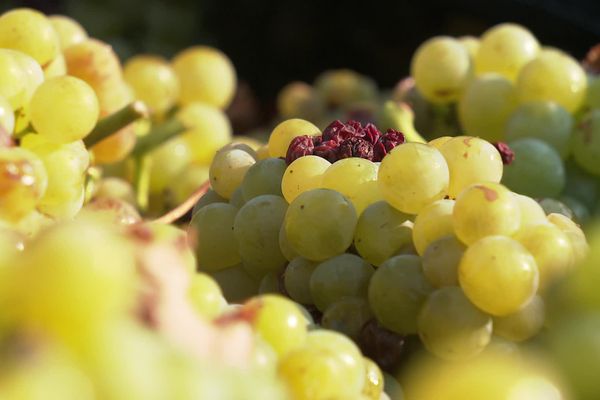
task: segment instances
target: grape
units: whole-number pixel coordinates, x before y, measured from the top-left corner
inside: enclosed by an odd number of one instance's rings
[[[161,57],[146,55],[138,55],[128,60],[124,66],[123,75],[125,80],[131,87],[137,99],[141,100],[154,112],[161,114],[169,110],[177,101],[180,91],[178,78],[169,63]]]
[[[290,245],[285,232],[285,224],[283,224],[280,230],[279,235],[279,243],[280,249],[285,258],[289,261],[294,260],[298,255]]]
[[[520,228],[521,229],[531,226],[548,223],[545,212],[538,202],[531,198],[527,196],[522,195],[512,192],[519,206],[521,219]]]
[[[63,54],[61,53],[51,62],[43,68],[43,74],[46,79],[55,78],[53,77],[63,76],[67,74],[67,67],[65,58]]]
[[[300,194],[306,191],[322,187],[321,183],[323,174],[331,165],[329,161],[320,157],[312,155],[308,155],[299,158],[293,161],[286,169],[281,181],[281,191],[289,204]]]
[[[520,25],[509,23],[504,23],[493,27],[488,30],[482,35],[480,44],[475,61],[475,67],[477,74],[489,72],[494,72],[502,75],[513,82],[516,79],[521,69],[538,54],[540,45],[534,36],[526,29]]]
[[[354,235],[354,245],[360,256],[373,265],[378,266],[391,257],[405,251],[413,248],[412,239],[413,231],[409,216],[395,209],[383,200],[372,204],[366,208],[359,218],[357,224]]]
[[[227,304],[227,303],[219,286],[215,280],[208,275],[203,273],[197,273],[192,276],[187,295],[195,310],[202,316],[210,319],[219,315],[223,310]]]
[[[466,248],[454,235],[447,235],[439,238],[430,243],[422,256],[423,272],[428,281],[433,287],[440,288],[446,286],[458,286],[458,266]]]
[[[48,18],[59,39],[60,46],[63,51],[69,47],[84,41],[88,38],[88,35],[84,28],[75,20],[67,16],[61,15],[53,15]]]
[[[26,77],[26,85],[25,102],[28,103],[36,90],[40,86],[44,80],[44,73],[36,60],[29,56],[18,51],[11,51],[12,54],[19,64]],[[25,104],[24,109],[20,111],[24,114],[29,114],[29,105]]]
[[[452,360],[462,360],[472,358],[481,352],[490,341],[492,332],[492,318],[478,309],[472,304],[459,287],[450,286],[432,292],[421,309],[418,320],[419,335],[425,346],[431,353],[443,359]]]
[[[382,371],[376,363],[367,357],[363,357],[366,371],[366,377],[365,384],[361,393],[365,396],[366,400],[380,400],[383,393],[384,385],[384,379]],[[395,396],[394,399],[398,399]]]
[[[184,50],[176,55],[172,61],[173,67],[181,84],[180,102],[185,105],[195,102],[201,102],[224,110],[231,101],[235,93],[237,81],[235,69],[228,57],[217,49],[204,46],[195,46]]]
[[[268,194],[282,196],[282,189],[281,191],[283,173],[286,169],[286,165],[284,160],[276,158],[269,158],[257,162],[249,168],[241,184],[241,188],[244,200],[248,201],[258,196]]]
[[[192,211],[192,215],[194,215],[201,209],[206,206],[210,204],[217,203],[226,203],[227,200],[218,195],[213,189],[209,189],[198,201],[195,205]]]
[[[505,167],[502,182],[510,189],[525,195],[533,197],[551,197],[558,196],[565,186],[565,171],[563,162],[557,151],[551,146],[545,142],[538,139],[530,138],[524,138],[508,143],[515,154],[515,158],[513,162]]]
[[[471,76],[472,68],[469,54],[459,41],[453,38],[443,36],[439,36],[430,39],[420,45],[411,61],[411,74],[414,78],[416,86],[427,100],[437,103],[448,103],[457,100]]]
[[[310,290],[310,282],[311,276],[318,264],[315,262],[305,259],[301,257],[297,257],[290,261],[290,262],[285,269],[283,277],[285,289],[291,299],[302,304],[314,304]]]
[[[475,137],[459,136],[446,141],[439,149],[447,162],[450,174],[450,182],[448,192],[449,196],[455,198],[469,185],[482,182],[500,182],[503,171],[503,164],[499,153],[493,145],[486,141]]]
[[[236,265],[216,271],[210,272],[210,276],[216,281],[221,289],[226,300],[231,303],[240,303],[257,294],[259,287],[259,282],[246,272],[241,263]]]
[[[179,138],[175,138],[158,147],[150,153],[151,158],[150,177],[149,189],[151,193],[162,193],[189,164],[191,160],[191,150],[187,142]]]
[[[258,293],[263,294],[271,293],[276,294],[280,293],[279,286],[279,272],[269,272],[263,276],[260,282]]]
[[[377,179],[378,165],[366,159],[355,157],[350,157],[335,162],[323,173],[321,185],[324,188],[335,190],[342,194],[352,202],[359,217],[366,207],[381,199],[381,195],[378,188]]]
[[[314,303],[320,311],[324,311],[333,303],[344,297],[366,297],[369,282],[373,273],[373,268],[366,261],[355,255],[351,254],[343,254],[324,261],[315,268],[310,278],[310,289],[311,297]]]
[[[170,184],[168,188],[169,193],[172,195],[171,200],[174,204],[181,204],[193,194],[203,184],[209,180],[209,167],[205,165],[191,164],[178,175]]]
[[[281,252],[279,246],[279,232],[282,225],[287,208],[287,204],[282,197],[273,195],[261,195],[250,200],[237,212],[233,226],[233,231],[239,247],[239,253],[244,263],[259,268],[259,271],[250,271],[262,276],[268,272],[278,271],[284,267],[287,261]]]
[[[17,50],[29,55],[35,59],[42,67],[54,59],[60,53],[58,38],[50,22],[46,16],[36,10],[25,8],[18,8],[4,13],[0,17],[0,48],[7,48]]]
[[[577,223],[581,224],[585,224],[591,217],[591,213],[589,208],[576,198],[564,195],[559,198],[573,213],[573,218]]]
[[[590,107],[588,108],[596,109],[600,108],[600,79],[596,76],[592,75],[588,75],[588,86],[587,91],[586,104]]]
[[[76,216],[76,219],[102,220],[106,222],[111,222],[122,225],[130,225],[140,223],[142,219],[138,212],[132,204],[120,199],[104,197],[105,198],[95,198],[88,202],[79,212]],[[191,268],[195,268],[194,264]]]
[[[448,200],[444,199],[432,203],[426,207],[417,215],[413,228],[413,241],[418,254],[423,255],[430,243],[446,235],[454,233],[453,220],[452,216],[455,203],[455,200]]]
[[[291,248],[301,256],[314,261],[322,261],[342,253],[352,244],[353,235],[357,221],[357,215],[351,202],[338,192],[328,189],[315,189],[302,193],[289,206],[284,221],[285,233]]]
[[[428,142],[429,145],[439,150],[443,145],[453,138],[452,136],[443,136],[436,138]]]
[[[321,319],[321,327],[337,331],[346,335],[354,340],[358,339],[362,327],[373,317],[369,307],[368,303],[365,299],[356,297],[346,297],[338,300],[327,307]]]
[[[468,186],[457,198],[454,206],[453,219],[455,234],[464,243],[469,245],[486,236],[493,235],[511,235],[519,229],[521,217],[519,204],[511,192],[502,185],[495,183],[484,183]]]
[[[536,295],[522,308],[516,312],[502,317],[494,317],[493,321],[494,333],[509,340],[517,342],[523,341],[533,337],[543,328],[545,317],[545,307],[543,299],[540,296]]]
[[[313,87],[303,82],[296,81],[288,84],[281,89],[277,97],[277,108],[279,115],[286,119],[293,118],[301,118],[309,120],[315,120],[319,118],[324,111],[324,101]]]
[[[449,182],[449,173],[448,166],[442,154],[436,148],[420,143],[404,143],[394,148],[382,161],[378,173],[379,188],[385,200],[401,212],[412,214],[416,214],[429,204],[444,197],[447,193]]]
[[[572,210],[568,207],[562,202],[558,200],[550,198],[544,198],[538,201],[540,205],[546,214],[559,213],[565,216],[571,220],[574,216]]]
[[[566,185],[563,194],[573,197],[581,202],[590,209],[593,209],[598,199],[600,199],[600,183],[595,176],[589,174],[583,170],[574,162],[566,162],[566,174],[567,172]]]
[[[575,128],[573,136],[573,155],[577,163],[586,171],[596,176],[600,176],[600,163],[598,162],[600,155],[600,110],[592,110]]]
[[[423,274],[420,257],[412,255],[399,255],[391,258],[382,264],[375,272],[369,284],[368,293],[369,304],[377,320],[385,327],[399,334],[411,334],[417,332],[417,316],[420,309],[427,296],[432,289]]]
[[[4,130],[8,136],[12,135],[13,131],[14,131],[15,121],[14,113],[12,108],[8,101],[2,96],[0,94],[0,130]]]
[[[245,203],[241,186],[235,190],[231,196],[229,203],[230,204],[239,209],[243,207]]]
[[[532,101],[518,106],[511,115],[506,124],[506,140],[510,142],[527,137],[536,138],[545,141],[556,149],[564,159],[571,151],[571,131],[573,127],[573,118],[565,108],[555,102],[549,101]]]
[[[361,75],[354,71],[347,69],[337,69],[335,70],[328,70],[322,73],[315,79],[314,86],[317,92],[325,101],[327,105],[334,108],[364,101],[370,101],[375,99],[377,95],[377,88],[375,83],[371,78]]]
[[[459,119],[464,130],[469,136],[477,136],[490,141],[497,141],[504,140],[506,122],[517,105],[517,98],[516,91],[511,81],[504,77],[496,74],[486,73],[478,77],[470,82],[461,96],[458,105],[458,111]]]
[[[228,204],[222,203],[213,203],[202,208],[193,216],[190,226],[193,236],[190,243],[196,250],[196,256],[199,270],[211,272],[226,268],[235,265],[241,261],[238,245],[234,232],[234,220],[238,210],[234,207]]]
[[[518,76],[516,87],[520,102],[526,102],[544,100],[556,102],[572,113],[578,110],[585,100],[587,85],[587,79],[585,73],[577,61],[562,52],[551,50],[544,50],[538,56],[523,67]]]
[[[458,40],[468,53],[470,57],[472,62],[474,61],[478,52],[481,43],[479,39],[473,36],[463,36],[458,38]]]
[[[177,119],[190,128],[183,133],[182,137],[190,147],[193,156],[193,160],[199,163],[210,163],[218,150],[232,140],[232,127],[226,115],[220,110],[211,106],[199,103],[190,103],[179,110],[177,114]]]
[[[575,264],[578,264],[585,259],[589,251],[589,247],[585,235],[579,226],[569,218],[559,214],[552,213],[548,215],[548,221],[557,227],[567,235],[572,246],[573,253]]]
[[[567,235],[557,227],[551,224],[542,224],[528,227],[520,230],[513,238],[520,242],[531,254],[534,258],[539,272],[539,290],[544,290],[565,276],[574,266],[572,245]]]
[[[0,147],[0,218],[8,221],[15,222],[24,217],[34,209],[46,191],[48,180],[44,165],[40,159],[33,153],[26,149],[17,147],[12,148],[6,147]]]
[[[514,313],[530,301],[538,289],[539,273],[535,260],[525,247],[515,240],[507,237],[498,235],[485,237],[470,245],[464,253],[459,266],[459,282],[467,297],[479,308],[486,312],[495,316],[503,316]]]
[[[60,143],[72,142],[83,138],[88,135],[96,124],[99,113],[97,98],[92,88],[83,81],[73,77],[65,76],[50,79],[45,82],[36,90],[31,101],[31,121],[35,129],[45,140]]]
[[[248,169],[255,163],[255,159],[247,152],[237,148],[225,148],[217,152],[210,166],[209,173],[212,188],[223,198],[229,199],[241,183]]]
[[[267,294],[252,298],[245,303],[243,307],[249,310],[255,310],[256,312],[251,322],[254,328],[261,336],[265,341],[271,345],[279,357],[282,357],[296,349],[300,348],[306,341],[307,333],[306,320],[300,310],[295,303],[290,300],[278,295]]]
[[[97,143],[91,149],[94,156],[94,160],[96,164],[113,164],[123,160],[128,156],[135,146],[137,137],[133,125],[129,125]]]
[[[308,121],[300,119],[290,119],[282,122],[275,127],[269,136],[268,145],[269,155],[272,157],[281,157],[285,158],[290,144],[295,137],[304,135],[315,136],[321,134],[320,130],[315,125]]]
[[[25,105],[28,80],[25,72],[19,62],[14,55],[15,52],[5,49],[0,49],[0,96],[4,97],[9,103],[15,112],[16,111]]]

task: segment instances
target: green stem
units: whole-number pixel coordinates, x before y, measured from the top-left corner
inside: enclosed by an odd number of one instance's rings
[[[161,124],[156,126],[145,136],[138,138],[137,142],[131,154],[132,156],[137,157],[144,155],[164,143],[168,140],[180,134],[188,129],[183,123],[174,118],[168,120]]]
[[[151,160],[150,156],[136,156],[134,159],[135,168],[134,177],[134,185],[136,196],[136,201],[138,206],[141,211],[145,211],[148,207],[149,195],[149,191]]]
[[[135,121],[148,115],[148,110],[145,104],[140,101],[134,101],[115,113],[101,119],[89,135],[84,138],[84,142],[87,148],[90,148],[94,145]]]

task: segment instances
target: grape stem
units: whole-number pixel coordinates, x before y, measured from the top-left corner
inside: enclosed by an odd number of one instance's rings
[[[153,222],[165,224],[169,224],[175,221],[180,218],[188,212],[208,190],[210,186],[210,182],[207,180],[182,203],[178,206],[162,216],[154,220]]]
[[[188,129],[183,123],[174,118],[172,118],[152,128],[148,134],[139,138],[131,154],[134,157],[142,156],[174,137],[182,133]]]
[[[138,119],[147,117],[149,113],[146,105],[140,101],[134,101],[116,112],[101,119],[91,133],[83,139],[85,144],[88,149],[99,142],[115,133]]]

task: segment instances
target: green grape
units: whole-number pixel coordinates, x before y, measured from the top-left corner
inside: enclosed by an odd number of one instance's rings
[[[210,163],[218,150],[230,142],[232,138],[232,129],[231,124],[224,112],[210,105],[199,103],[190,103],[179,110],[176,115],[177,119],[183,123],[189,129],[182,134],[182,138],[186,141],[190,148],[192,153],[192,158],[195,162],[202,163]]]
[[[573,253],[574,261],[576,265],[586,258],[589,251],[589,246],[585,234],[579,226],[569,218],[561,214],[550,213],[547,218],[549,222],[559,228],[563,233],[567,234],[571,244]]]
[[[453,221],[455,234],[462,242],[469,245],[484,237],[492,235],[505,235],[509,236],[516,232],[520,227],[521,218],[519,205],[513,194],[505,187],[496,183],[483,183],[469,186],[456,199],[453,212]]]
[[[592,110],[575,128],[573,136],[573,148],[572,152],[576,162],[586,171],[596,176],[600,176],[600,164],[598,160],[600,156],[600,110]]]
[[[305,259],[301,257],[297,257],[290,261],[285,269],[283,277],[285,289],[291,299],[302,304],[313,304],[313,301],[310,289],[311,276],[318,264],[318,263]]]
[[[477,37],[471,36],[463,36],[458,38],[458,40],[468,53],[471,59],[471,62],[474,62],[480,46],[482,42]]]
[[[268,272],[279,271],[284,267],[287,261],[281,252],[279,245],[279,232],[284,220],[287,204],[282,197],[273,195],[261,195],[250,200],[240,209],[235,218],[233,226],[233,231],[239,247],[239,253],[243,261],[259,269],[259,271],[250,271],[262,276]]]
[[[545,212],[541,205],[536,201],[530,197],[518,194],[513,192],[513,194],[519,206],[521,219],[520,229],[528,228],[526,227],[542,224],[546,224],[548,223]]]
[[[564,195],[560,197],[560,201],[564,203],[573,213],[573,218],[577,223],[582,224],[586,224],[590,220],[591,216],[591,211],[581,201],[576,198],[569,196]]]
[[[240,185],[232,194],[230,200],[229,198],[229,203],[238,209],[242,208],[244,206],[245,202],[242,190]]]
[[[285,225],[283,224],[280,229],[279,234],[279,243],[280,249],[285,258],[289,261],[293,260],[299,256],[290,245],[285,232]]]
[[[284,160],[276,158],[268,158],[257,162],[249,168],[241,184],[241,188],[244,200],[248,201],[253,198],[262,195],[268,194],[282,196],[282,178],[286,169],[286,165]]]
[[[482,35],[479,48],[475,60],[475,67],[477,74],[490,72],[494,72],[502,75],[511,81],[515,81],[521,69],[538,54],[540,46],[536,38],[525,28],[519,25],[510,23],[504,23],[493,27],[488,30]]]
[[[365,385],[363,386],[362,393],[366,400],[380,400],[383,393],[384,387],[384,379],[382,371],[376,363],[367,357],[363,357],[366,371],[366,376]]]
[[[533,197],[554,197],[559,195],[564,188],[566,176],[563,162],[557,151],[551,146],[545,142],[534,138],[524,138],[508,143],[515,154],[515,160],[509,165],[505,166],[502,182],[510,189],[525,195]]]
[[[516,85],[518,95],[521,103],[543,100],[556,102],[572,113],[576,112],[581,106],[585,100],[587,88],[587,78],[585,72],[577,61],[565,53],[554,50],[544,50],[538,56],[523,67],[519,74]]]
[[[209,189],[198,201],[195,205],[192,211],[192,215],[194,215],[200,210],[204,207],[210,204],[217,203],[227,203],[227,200],[217,194],[213,189]]]
[[[209,167],[206,165],[191,164],[176,176],[175,180],[171,181],[167,189],[171,197],[171,201],[175,204],[181,204],[186,200],[209,179]]]
[[[455,204],[455,200],[449,200],[443,199],[432,203],[420,211],[415,220],[412,233],[413,242],[419,255],[423,255],[430,244],[434,241],[446,235],[454,234],[453,219],[453,212]]]
[[[15,112],[25,106],[28,80],[26,74],[19,62],[15,57],[14,52],[7,49],[0,49],[0,96],[4,97]]]
[[[535,138],[545,141],[552,146],[558,151],[562,158],[566,158],[571,151],[571,132],[574,124],[572,115],[563,107],[557,103],[550,101],[533,101],[519,105],[510,116],[506,124],[506,140],[510,142],[526,137]]]
[[[221,289],[226,300],[230,303],[241,303],[258,293],[259,287],[259,282],[254,278],[243,268],[242,264],[238,264],[231,267],[212,272],[210,272],[210,276],[216,281]]]
[[[430,39],[421,44],[411,60],[411,74],[414,78],[416,86],[427,100],[437,103],[448,103],[457,100],[467,84],[472,74],[470,55],[460,42],[453,38],[444,36],[439,36]]]
[[[570,219],[573,219],[574,217],[572,210],[566,205],[562,202],[556,199],[550,198],[544,198],[538,201],[540,205],[546,214],[559,213],[565,216]]]
[[[284,220],[285,233],[291,248],[301,256],[313,261],[322,261],[342,253],[352,244],[353,236],[357,221],[356,212],[351,202],[338,192],[328,189],[315,189],[302,193],[289,206]]]
[[[492,318],[474,306],[459,287],[451,286],[439,289],[431,293],[421,309],[418,320],[419,335],[425,347],[433,354],[443,359],[452,360],[461,360],[473,358],[485,348],[491,339],[492,331]]]
[[[600,108],[600,79],[596,76],[592,75],[588,75],[588,84],[586,102],[589,108],[596,109]]]
[[[429,283],[434,287],[439,288],[447,286],[458,286],[458,266],[466,248],[466,246],[462,243],[453,235],[447,235],[439,238],[430,243],[422,256],[423,272]]]
[[[544,290],[564,277],[574,266],[574,258],[572,246],[567,235],[557,227],[551,224],[543,224],[522,228],[513,238],[521,243],[530,253],[534,257],[539,273],[539,290]]]
[[[270,157],[281,157],[285,158],[290,144],[295,137],[304,135],[315,136],[321,134],[320,129],[310,122],[302,119],[289,119],[282,122],[275,127],[269,136],[268,147]]]
[[[342,194],[352,202],[357,213],[360,216],[365,208],[371,204],[382,199],[381,195],[378,188],[377,179],[378,165],[366,159],[355,157],[350,157],[335,162],[323,173],[321,184],[323,188],[335,190]]]
[[[410,216],[399,211],[392,207],[386,201],[379,201],[368,206],[360,216],[357,223],[354,235],[354,245],[360,256],[373,265],[378,266],[391,257],[409,249],[413,249],[412,237],[413,231]]]
[[[388,373],[384,372],[383,374],[384,380],[384,394],[386,394],[390,400],[404,400],[405,398],[404,393],[400,384],[396,378]],[[381,399],[384,400],[386,399]]]
[[[0,95],[0,130],[4,130],[9,136],[13,133],[15,125],[15,119],[13,109],[9,103],[4,97]]]
[[[517,97],[515,88],[512,82],[501,75],[487,73],[477,77],[469,83],[459,100],[458,107],[459,120],[465,132],[471,136],[477,136],[490,141],[497,141],[504,140],[506,122],[517,105]]]
[[[373,317],[367,301],[363,298],[353,297],[344,297],[330,304],[325,310],[321,319],[321,326],[326,329],[330,329],[344,334],[354,340],[358,340],[362,327]]]
[[[195,102],[201,102],[224,110],[231,102],[235,93],[237,82],[235,69],[229,58],[219,50],[205,46],[195,46],[186,49],[177,54],[172,61],[173,68],[180,83],[181,90],[180,95],[180,102],[185,105]]]
[[[271,293],[276,294],[280,293],[279,286],[279,273],[275,272],[269,272],[263,276],[260,282],[258,294],[264,294]]]
[[[61,49],[63,51],[67,48],[75,44],[82,42],[88,38],[88,34],[82,26],[76,20],[64,15],[53,15],[48,18],[58,37]]]
[[[202,271],[213,272],[238,264],[241,260],[237,240],[234,234],[234,222],[238,209],[226,203],[213,203],[206,206],[197,211],[194,215],[190,224],[190,229],[192,233],[190,237],[191,245],[195,247],[198,269]]]
[[[17,222],[35,209],[47,189],[48,179],[46,170],[42,161],[32,152],[26,149],[17,147],[0,147],[0,220],[4,220],[12,222]]]
[[[197,273],[192,276],[188,290],[187,295],[192,305],[197,312],[204,317],[211,319],[216,317],[221,314],[227,304],[227,303],[219,286],[215,279],[204,273]]]
[[[446,196],[449,183],[449,171],[447,163],[439,150],[425,144],[413,143],[401,144],[393,149],[389,154],[385,156],[379,168],[378,177],[379,188],[385,200],[401,212],[412,214],[416,214],[429,204]]]
[[[539,277],[538,269],[534,258],[525,247],[515,240],[505,236],[487,236],[470,245],[464,253],[459,266],[459,282],[466,295],[477,307],[494,316],[503,316],[514,313],[530,301],[538,289]]]
[[[170,109],[177,102],[180,90],[179,86],[179,82],[174,70],[166,60],[158,56],[144,55],[137,55],[128,60],[125,64],[123,70],[123,77],[132,89],[136,98],[142,101],[149,107],[151,111],[160,114],[164,113]]]
[[[18,8],[10,11],[6,12],[0,16],[0,48],[7,48],[20,51],[34,58],[42,67],[51,61],[58,55],[60,51],[58,38],[50,22],[46,16],[36,10],[25,8]]]
[[[65,76],[50,79],[44,82],[35,92],[31,101],[31,121],[38,134],[48,141],[59,143],[66,143],[81,139],[88,135],[96,124],[99,113],[98,102],[95,94],[91,87],[83,81],[73,77]]]
[[[545,305],[543,300],[540,296],[536,295],[522,308],[516,312],[502,317],[494,317],[493,322],[494,334],[504,338],[515,342],[519,342],[527,340],[533,337],[539,333],[544,325],[545,317]]]
[[[367,102],[375,100],[377,93],[376,83],[371,78],[361,75],[354,71],[349,69],[336,69],[334,70],[327,70],[322,73],[315,79],[314,86],[319,96],[324,99],[327,106],[335,108],[347,106],[361,102]]]
[[[596,203],[600,198],[600,181],[594,176],[586,172],[578,166],[576,162],[566,162],[566,185],[563,194],[569,196],[578,200],[590,209],[593,209]]]
[[[256,162],[252,155],[241,149],[237,148],[224,148],[217,152],[210,166],[209,174],[212,188],[223,198],[229,199],[242,182],[247,170]]]
[[[344,374],[347,379],[347,389],[353,393],[361,392],[366,378],[364,361],[361,352],[354,342],[342,334],[332,331],[323,329],[319,329],[307,333],[305,348],[312,349],[317,349],[326,352],[331,352],[341,363],[342,368],[345,370]]]
[[[423,274],[420,257],[412,255],[399,255],[391,258],[382,264],[375,272],[369,284],[368,293],[369,304],[376,318],[384,327],[400,334],[410,334],[417,333],[417,317],[420,309],[432,289]]]
[[[304,345],[307,335],[307,323],[305,318],[300,310],[293,301],[278,295],[267,294],[255,297],[244,303],[243,308],[250,310],[255,310],[255,314],[251,323],[255,329],[267,343],[271,345],[280,358],[299,348]]]
[[[286,169],[281,181],[281,188],[284,198],[290,203],[300,194],[306,191],[322,187],[322,178],[324,173],[332,164],[323,158],[312,155],[307,155],[299,158],[293,161]]]
[[[325,311],[328,306],[344,297],[366,297],[368,288],[369,282],[373,274],[373,268],[364,259],[352,254],[343,254],[329,259],[316,266],[310,278],[310,289],[311,297],[319,311]]]
[[[311,85],[299,81],[295,81],[288,84],[281,89],[278,94],[276,103],[278,112],[280,116],[286,119],[291,118],[301,118],[309,120],[317,120],[325,111],[325,105],[323,99]]]

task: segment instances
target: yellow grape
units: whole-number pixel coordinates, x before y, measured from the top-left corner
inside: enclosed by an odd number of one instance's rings
[[[15,52],[7,49],[0,49],[0,96],[3,96],[9,103],[15,112],[16,111],[24,106],[25,106],[28,79],[26,74],[18,60],[14,56]]]
[[[325,104],[323,100],[312,86],[304,82],[296,81],[288,84],[281,89],[277,97],[277,108],[280,116],[286,119],[291,118],[302,118],[315,121],[324,111]]]
[[[486,237],[470,245],[464,253],[459,266],[459,282],[469,300],[482,310],[494,316],[504,316],[516,312],[529,302],[536,293],[539,281],[539,272],[534,258],[525,247],[515,240],[505,236],[487,236]]]
[[[97,143],[91,149],[94,156],[95,163],[100,164],[110,164],[118,162],[126,158],[135,146],[137,139],[136,133],[133,126],[129,125]]]
[[[153,193],[159,193],[163,191],[174,181],[175,177],[181,173],[191,161],[191,150],[188,142],[180,138],[175,138],[165,143],[154,150],[150,154],[152,159],[150,177],[150,191]]]
[[[49,20],[44,14],[32,9],[22,8],[17,8],[0,15],[0,47],[14,49],[27,54],[32,57],[43,67],[58,55],[60,51],[58,38]]]
[[[39,65],[36,60],[24,53],[17,51],[11,52],[25,73],[26,77],[26,87],[25,102],[28,103],[36,90],[40,86],[44,80],[44,73]]]
[[[366,207],[382,199],[377,182],[378,165],[364,158],[352,157],[335,161],[322,175],[321,187],[338,191],[353,203],[358,217]]]
[[[247,171],[256,161],[252,155],[245,151],[239,148],[231,147],[233,148],[224,148],[217,152],[210,166],[209,175],[212,188],[221,196],[229,200],[236,189],[240,186]]]
[[[367,357],[363,357],[365,366],[366,377],[362,392],[366,399],[364,400],[380,400],[380,396],[382,395],[384,388],[384,379],[382,371],[376,363]]]
[[[480,39],[473,36],[463,36],[458,38],[458,40],[468,53],[473,63],[475,59],[479,50],[481,43]]]
[[[65,58],[63,54],[61,53],[50,63],[43,68],[44,76],[47,79],[54,78],[52,77],[62,76],[67,74],[67,67]]]
[[[377,87],[374,81],[370,78],[349,69],[336,69],[325,71],[315,78],[314,86],[319,96],[325,100],[326,105],[336,108],[357,103],[373,101],[377,95]]]
[[[412,214],[416,214],[429,204],[446,196],[449,183],[449,173],[448,166],[442,154],[435,148],[426,144],[412,142],[399,145],[386,155],[380,165],[378,175],[379,188],[385,200],[401,212]]]
[[[569,218],[561,214],[550,213],[547,218],[549,222],[556,226],[568,236],[572,246],[573,254],[575,263],[578,264],[583,260],[584,260],[589,252],[589,246],[585,235],[582,229],[574,222]]]
[[[257,160],[263,160],[271,157],[269,153],[268,146],[267,144],[263,145],[257,149],[256,148]]]
[[[173,204],[181,204],[204,183],[209,180],[209,167],[205,165],[194,164],[190,165],[179,174],[176,177],[174,181],[170,182],[169,190]]]
[[[494,334],[515,342],[520,342],[531,338],[541,331],[545,321],[545,307],[544,300],[537,294],[522,308],[516,312],[502,317],[494,317],[493,322]]]
[[[521,218],[520,229],[523,229],[527,227],[542,224],[547,224],[548,222],[546,215],[543,209],[539,203],[530,197],[519,194],[512,192],[519,206]]]
[[[482,183],[469,186],[457,197],[453,214],[454,231],[457,237],[466,244],[470,244],[484,237],[491,235],[511,235],[518,231],[521,222],[520,207],[512,192],[502,185],[497,183]]]
[[[268,149],[271,157],[284,157],[285,159],[290,143],[295,137],[304,135],[315,136],[321,134],[319,128],[310,122],[302,119],[295,118],[286,120],[277,125],[270,134],[268,142]]]
[[[447,141],[439,149],[447,162],[450,174],[450,180],[448,194],[450,197],[455,198],[469,185],[482,182],[492,182],[499,183],[501,179],[503,171],[503,165],[502,160],[498,151],[493,145],[486,141],[477,137],[463,136],[458,136]]]
[[[479,48],[475,60],[475,67],[477,74],[481,74],[490,72],[494,72],[504,76],[509,80],[515,81],[522,67],[524,66],[538,54],[540,46],[536,38],[526,29],[520,25],[509,23],[504,23],[493,27],[488,30],[482,35]]]
[[[88,35],[84,28],[75,20],[67,16],[61,15],[51,15],[49,19],[59,39],[61,49],[64,51],[66,48],[84,41],[88,38]]]
[[[230,59],[219,50],[205,46],[195,46],[184,50],[175,56],[172,62],[173,66],[181,85],[180,102],[184,105],[195,102],[201,102],[220,109],[226,108],[232,100],[235,93],[237,82],[235,69]]]
[[[412,234],[415,247],[419,255],[423,255],[428,246],[437,239],[450,234],[454,234],[454,230],[452,218],[455,200],[443,199],[430,204],[420,211],[415,220]]]
[[[452,139],[452,136],[442,136],[428,142],[429,145],[434,147],[439,150],[443,145],[451,139]]]
[[[227,304],[227,303],[217,282],[211,277],[204,273],[196,273],[192,276],[187,295],[195,310],[201,315],[206,318],[211,319],[221,314]]]
[[[145,55],[138,55],[130,59],[125,63],[123,72],[125,81],[131,86],[136,98],[145,102],[152,111],[162,114],[171,108],[176,102],[180,91],[178,79],[170,64],[165,60],[159,56]]]
[[[197,103],[189,103],[178,111],[177,118],[189,128],[182,136],[188,143],[192,152],[194,162],[201,163],[210,163],[218,150],[232,140],[232,129],[231,124],[224,112],[212,106],[195,102]]]
[[[133,187],[129,182],[122,178],[109,176],[100,180],[96,186],[93,197],[96,198],[116,198],[127,202],[131,204],[135,204],[135,197]]]
[[[0,95],[0,129],[3,129],[9,136],[13,133],[15,125],[15,119],[13,110],[10,104],[4,97]]]
[[[283,195],[290,204],[297,196],[306,191],[322,187],[323,173],[332,165],[329,161],[320,157],[312,155],[308,155],[294,160],[286,169],[281,181],[281,187]]]
[[[49,79],[36,90],[31,101],[31,122],[36,130],[45,140],[58,143],[67,143],[81,139],[88,135],[96,124],[99,113],[98,101],[92,88],[82,80],[68,76]]]
[[[0,218],[12,222],[16,222],[34,210],[34,209],[46,191],[48,180],[44,165],[37,155],[24,148],[16,147],[0,147]]]

